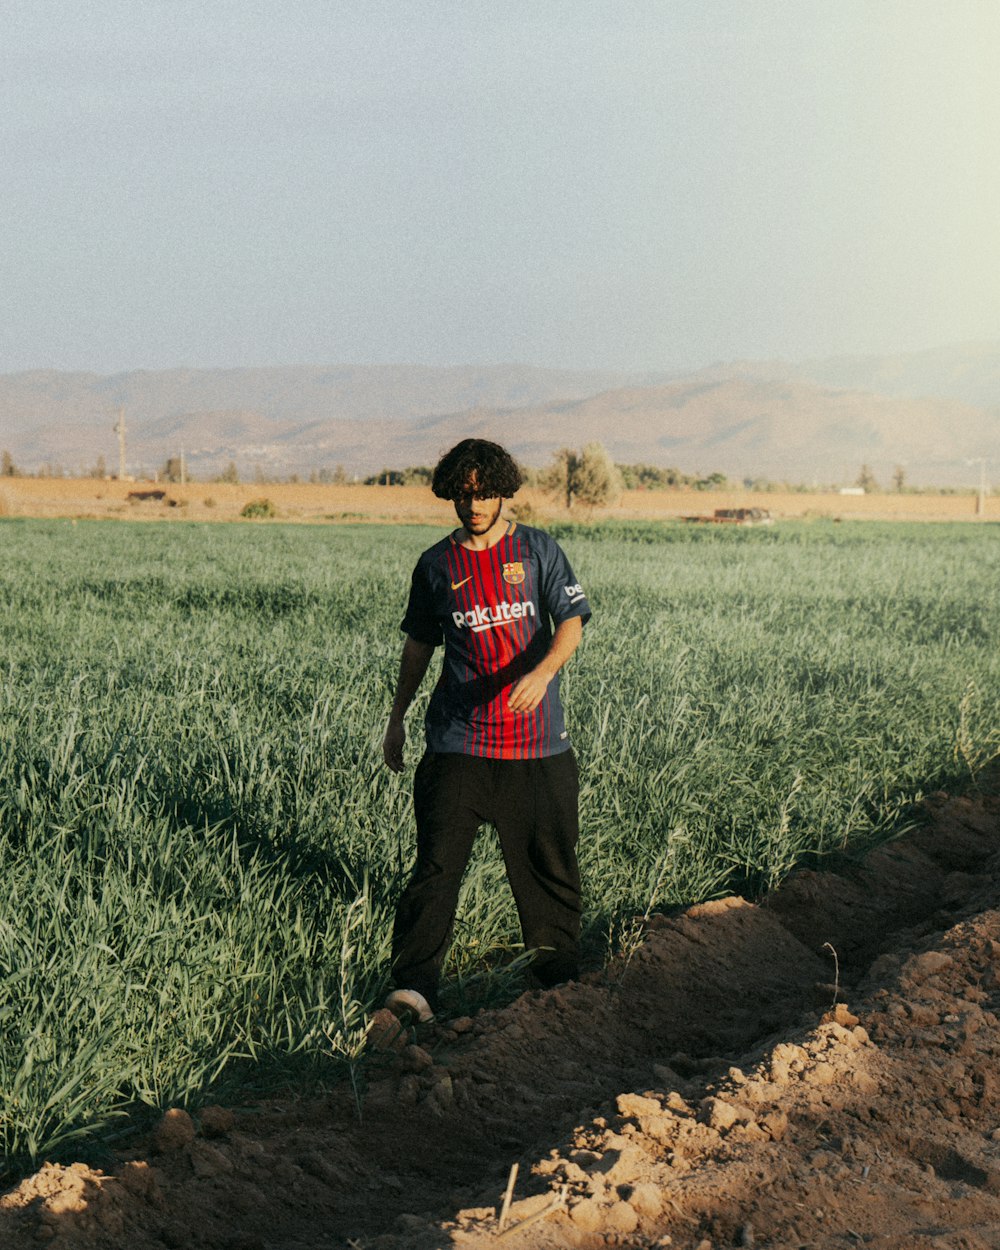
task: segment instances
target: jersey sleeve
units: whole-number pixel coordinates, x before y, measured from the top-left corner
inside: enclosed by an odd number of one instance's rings
[[[436,647],[443,644],[443,633],[440,622],[434,612],[432,596],[426,569],[423,562],[418,562],[413,572],[408,603],[405,614],[400,626],[401,630],[417,642]]]
[[[542,601],[555,625],[578,616],[585,625],[591,619],[591,609],[584,590],[576,578],[565,554],[555,540],[546,536],[540,555]]]

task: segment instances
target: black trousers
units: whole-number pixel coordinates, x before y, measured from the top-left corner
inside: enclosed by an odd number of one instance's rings
[[[531,970],[535,981],[544,986],[577,977],[581,900],[576,848],[578,837],[578,768],[572,750],[551,756],[526,760],[497,760],[457,754],[424,754],[414,778],[414,806],[417,828],[417,862],[396,910],[392,948],[393,977],[396,987],[418,989],[435,1006],[438,977],[451,940],[460,885],[479,827],[486,822],[496,826],[508,878],[519,916],[525,948],[537,950]]]

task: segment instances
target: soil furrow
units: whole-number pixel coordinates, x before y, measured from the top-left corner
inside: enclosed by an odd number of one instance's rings
[[[135,1143],[105,1174],[83,1165],[47,1165],[0,1200],[0,1243],[84,1250],[181,1246],[260,1250],[349,1246],[383,1250],[496,1243],[498,1205],[512,1162],[520,1168],[505,1246],[654,1246],[1000,1246],[1000,1159],[1000,911],[1000,805],[996,799],[934,796],[921,830],[833,873],[801,870],[761,907],[732,897],[650,919],[642,943],[621,966],[556,990],[526,994],[504,1009],[431,1027],[388,1057],[364,1098],[362,1123],[347,1089],[329,1099],[171,1115],[149,1140]]]

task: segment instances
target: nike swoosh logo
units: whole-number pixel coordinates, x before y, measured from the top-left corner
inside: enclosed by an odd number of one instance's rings
[[[454,591],[473,579],[471,575],[462,581],[458,582],[451,581],[451,589]]]

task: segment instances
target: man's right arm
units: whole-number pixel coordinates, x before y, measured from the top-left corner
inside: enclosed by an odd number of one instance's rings
[[[386,765],[394,772],[401,772],[404,766],[403,753],[405,742],[405,715],[417,691],[429,665],[434,649],[433,645],[419,642],[408,635],[404,643],[395,695],[383,744],[383,754]]]

